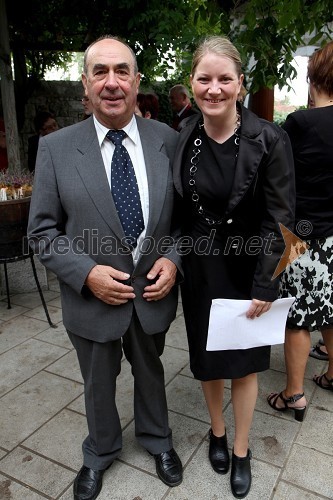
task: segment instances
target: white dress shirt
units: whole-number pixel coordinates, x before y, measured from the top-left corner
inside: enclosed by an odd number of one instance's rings
[[[134,169],[137,180],[141,203],[145,228],[137,240],[137,246],[133,252],[133,259],[135,263],[138,261],[140,244],[145,237],[149,214],[149,195],[147,175],[142,146],[135,116],[133,115],[131,121],[123,129],[127,135],[123,140],[123,144],[126,148],[130,156]],[[93,116],[95,126],[108,181],[111,191],[111,166],[112,158],[115,147],[112,141],[105,137],[109,129],[104,126]]]

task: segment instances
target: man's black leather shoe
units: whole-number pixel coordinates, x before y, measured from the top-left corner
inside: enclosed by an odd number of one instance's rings
[[[251,451],[249,449],[246,457],[239,457],[233,454],[232,455],[232,466],[230,479],[231,487],[232,492],[235,497],[239,499],[244,498],[248,493],[250,489],[251,485],[251,469],[250,460],[252,457]]]
[[[85,466],[82,466],[74,482],[73,488],[74,496],[74,500],[95,500],[98,496],[101,490],[102,486],[102,480],[104,473],[106,469],[102,470],[94,470],[89,468]]]
[[[173,447],[171,450],[157,454],[153,455],[155,460],[156,466],[156,470],[157,474],[162,481],[166,484],[171,487],[179,485],[182,481],[182,464],[180,459]]]
[[[211,464],[214,471],[220,474],[226,474],[229,469],[230,461],[227,443],[227,438],[226,433],[221,437],[216,437],[210,429],[209,437],[210,441],[209,446],[209,459]]]

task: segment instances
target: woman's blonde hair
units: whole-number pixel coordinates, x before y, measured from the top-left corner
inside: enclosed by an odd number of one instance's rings
[[[193,56],[191,72],[192,76],[194,75],[197,66],[200,62],[204,55],[208,53],[213,53],[219,56],[227,57],[233,61],[235,65],[238,76],[242,73],[242,63],[239,52],[235,46],[231,42],[228,38],[216,35],[212,35],[205,38],[198,46],[195,51]]]

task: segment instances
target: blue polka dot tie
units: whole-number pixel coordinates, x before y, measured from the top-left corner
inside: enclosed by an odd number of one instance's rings
[[[131,159],[127,150],[122,143],[123,139],[127,136],[123,130],[109,130],[106,137],[113,142],[115,146],[111,164],[111,190],[115,205],[126,236],[126,242],[136,248],[138,237],[144,229],[144,222],[139,192],[137,181],[133,165]]]

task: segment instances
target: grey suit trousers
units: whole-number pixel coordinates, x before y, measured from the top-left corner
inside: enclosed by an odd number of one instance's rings
[[[115,401],[116,387],[116,381],[121,369],[122,350],[131,365],[134,379],[134,402],[135,434],[140,444],[151,453],[155,454],[170,450],[172,446],[172,433],[168,423],[168,411],[165,391],[164,370],[160,357],[163,352],[166,332],[148,336],[142,329],[139,321],[134,313],[129,329],[121,339],[104,343],[95,342],[78,336],[68,331],[68,335],[77,352],[80,367],[84,382],[84,387],[86,411],[89,433],[82,446],[85,466],[97,470],[105,469],[119,456],[122,448],[122,434],[120,421]]]

